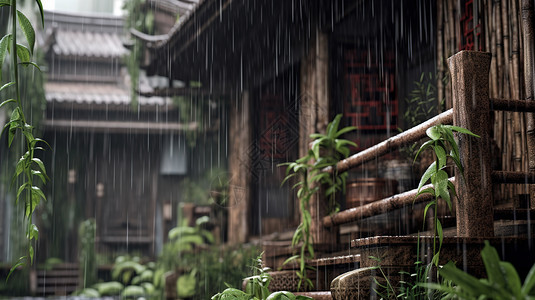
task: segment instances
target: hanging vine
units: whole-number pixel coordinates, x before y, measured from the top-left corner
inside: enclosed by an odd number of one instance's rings
[[[0,108],[6,106],[14,106],[10,115],[10,119],[3,128],[2,133],[7,132],[8,146],[11,147],[16,136],[20,137],[24,146],[23,154],[17,162],[11,182],[13,186],[16,182],[22,182],[17,190],[16,203],[24,201],[24,216],[27,220],[26,230],[26,237],[28,241],[28,255],[21,256],[11,269],[7,279],[17,267],[33,262],[34,254],[34,248],[32,244],[36,242],[39,234],[37,226],[32,221],[34,211],[41,201],[47,199],[38,185],[38,180],[45,184],[48,179],[44,164],[36,155],[36,151],[43,150],[41,144],[47,144],[44,140],[35,137],[33,132],[34,128],[27,120],[22,103],[30,100],[21,98],[20,86],[19,65],[26,67],[32,66],[40,70],[38,65],[32,61],[35,42],[35,31],[29,19],[18,9],[16,0],[0,0],[0,7],[10,7],[11,31],[5,34],[0,41],[0,71],[6,58],[11,58],[11,81],[4,84],[0,87],[0,91],[7,91],[11,98],[7,99],[0,103]],[[20,28],[29,46],[17,43],[17,33]],[[44,27],[43,7],[40,0],[36,0],[40,12],[41,22]],[[0,83],[4,82],[0,73]]]

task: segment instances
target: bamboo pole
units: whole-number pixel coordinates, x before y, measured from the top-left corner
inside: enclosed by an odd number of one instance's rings
[[[444,37],[443,6],[443,0],[438,0],[437,3],[437,63],[437,97],[437,105],[439,108],[438,112],[442,112],[442,108],[440,104],[444,97],[444,90],[443,79],[445,75],[444,72],[444,63],[443,42]]]
[[[535,101],[534,94],[535,79],[534,76],[535,61],[534,56],[534,35],[533,28],[535,19],[534,16],[533,0],[522,0],[522,16],[524,51],[524,69],[525,95],[527,101]],[[527,141],[529,156],[528,164],[530,172],[535,171],[535,119],[532,113],[527,115]],[[530,201],[531,207],[535,207],[535,185],[530,185]]]

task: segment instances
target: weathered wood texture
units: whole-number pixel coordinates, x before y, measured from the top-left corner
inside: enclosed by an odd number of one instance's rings
[[[230,176],[228,210],[229,208],[228,243],[246,243],[249,232],[250,192],[249,194],[251,164],[250,157],[247,152],[252,141],[252,132],[250,116],[250,100],[248,91],[244,91],[241,96],[235,107],[232,108],[234,117],[230,119],[230,132],[229,137],[230,141],[229,168]]]
[[[329,46],[327,34],[316,30],[316,37],[314,42],[312,42],[301,64],[301,81],[300,85],[301,93],[301,101],[300,125],[299,156],[301,157],[307,154],[309,148],[310,138],[310,134],[317,132],[325,133],[327,125],[329,121],[329,103],[330,103],[328,62],[329,60]],[[311,231],[314,243],[336,243],[338,238],[335,229],[331,230],[324,230],[321,221],[324,216],[328,214],[327,203],[322,195],[314,195],[310,200],[310,210],[312,217]]]
[[[464,178],[456,168],[457,208],[456,212],[457,222],[457,234],[461,237],[489,237],[494,235],[493,224],[493,200],[491,172],[490,134],[491,130],[490,105],[488,76],[490,67],[491,53],[468,51],[461,51],[447,60],[452,78],[453,98],[453,124],[465,128],[479,135],[480,139],[462,134],[458,135],[458,139],[461,161],[464,168]]]

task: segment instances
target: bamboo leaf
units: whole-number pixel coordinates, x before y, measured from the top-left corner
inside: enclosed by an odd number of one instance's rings
[[[438,168],[441,169],[446,165],[447,157],[446,152],[442,146],[437,145],[437,146],[434,147],[434,150],[439,162],[439,164]]]
[[[11,5],[10,0],[0,0],[0,7],[6,6],[10,6]]]
[[[32,194],[41,198],[45,200],[46,200],[46,197],[39,187],[35,186],[32,186]]]
[[[19,24],[25,36],[29,46],[29,52],[33,54],[35,43],[35,31],[31,23],[23,13],[17,10],[17,14],[19,22]]]
[[[448,174],[443,170],[439,170],[436,174],[435,179],[435,189],[436,195],[437,195],[448,201],[450,200],[450,196],[448,190],[448,182],[449,182],[448,178]]]
[[[14,99],[9,99],[4,101],[0,104],[0,108],[5,105],[9,103],[16,103],[16,100]]]
[[[43,6],[41,0],[36,0],[36,2],[38,5],[40,13],[42,24],[43,29],[44,27],[44,13]]]
[[[436,204],[436,202],[434,201],[429,202],[425,207],[424,212],[424,221],[426,218],[426,216],[429,208]]]
[[[436,228],[437,234],[439,238],[439,248],[438,252],[440,252],[441,247],[443,243],[443,238],[444,238],[442,225],[439,219],[437,217],[436,222]]]
[[[0,86],[0,91],[1,91],[6,88],[10,86],[15,84],[15,82],[11,81],[13,82],[9,82],[5,84],[1,87]],[[0,66],[1,66],[1,62],[0,61]],[[1,81],[1,77],[0,79]],[[0,68],[1,70],[1,67]]]
[[[11,34],[7,34],[9,35],[5,35],[0,41],[0,71],[2,70],[2,66],[10,43],[11,38]],[[3,72],[0,72],[0,81],[2,80],[2,76],[1,73]],[[2,87],[2,88],[3,89],[5,86]]]
[[[335,138],[337,138],[342,135],[344,134],[358,129],[357,127],[353,126],[347,126],[349,127],[345,127],[340,130],[336,133]]]
[[[16,201],[17,205],[21,194],[29,183],[27,182],[25,183],[19,187],[18,191],[17,192]]]
[[[450,130],[456,131],[460,133],[467,134],[475,137],[480,138],[480,136],[476,134],[475,134],[469,130],[461,127],[451,125],[447,125],[446,127],[452,129]]]
[[[32,66],[33,66],[40,71],[41,71],[40,67],[34,62],[28,61],[30,62],[24,62],[18,63],[21,65],[25,67],[27,67],[31,65]]]
[[[420,191],[423,186],[432,176],[436,174],[436,162],[433,162],[427,169],[422,176],[420,182],[419,181],[418,191]]]
[[[32,162],[36,163],[39,167],[41,172],[44,174],[46,174],[46,170],[43,162],[38,158],[34,158],[33,157]]]
[[[414,161],[415,163],[416,159],[420,153],[422,151],[427,148],[432,146],[434,143],[433,139],[428,141],[421,145],[418,151],[415,156]]]
[[[18,261],[10,270],[6,279],[6,283],[7,282],[14,271],[19,267],[25,264],[26,256],[22,256],[24,257],[20,257]]]
[[[46,182],[46,180],[45,176],[42,172],[34,170],[31,170],[32,175],[38,176],[42,181],[44,185]]]
[[[30,51],[26,46],[19,44],[17,44],[16,49],[17,55],[21,61],[22,63],[30,62],[31,57],[30,52]]]

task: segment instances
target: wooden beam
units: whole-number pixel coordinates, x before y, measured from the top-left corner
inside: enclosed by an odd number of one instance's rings
[[[461,164],[464,168],[464,176],[455,169],[457,194],[456,204],[457,235],[461,237],[494,237],[493,218],[493,199],[491,174],[492,170],[490,148],[491,134],[491,124],[489,90],[489,74],[491,54],[477,51],[461,51],[448,59],[448,64],[452,80],[453,104],[453,124],[467,129],[481,137],[478,138],[464,134],[458,134],[458,140]]]
[[[194,130],[198,129],[198,125],[195,121],[187,124],[179,123],[167,123],[145,122],[119,121],[92,121],[70,120],[46,120],[42,123],[48,130],[71,131],[99,132],[110,133],[132,133],[159,134],[175,132],[182,132]]]

